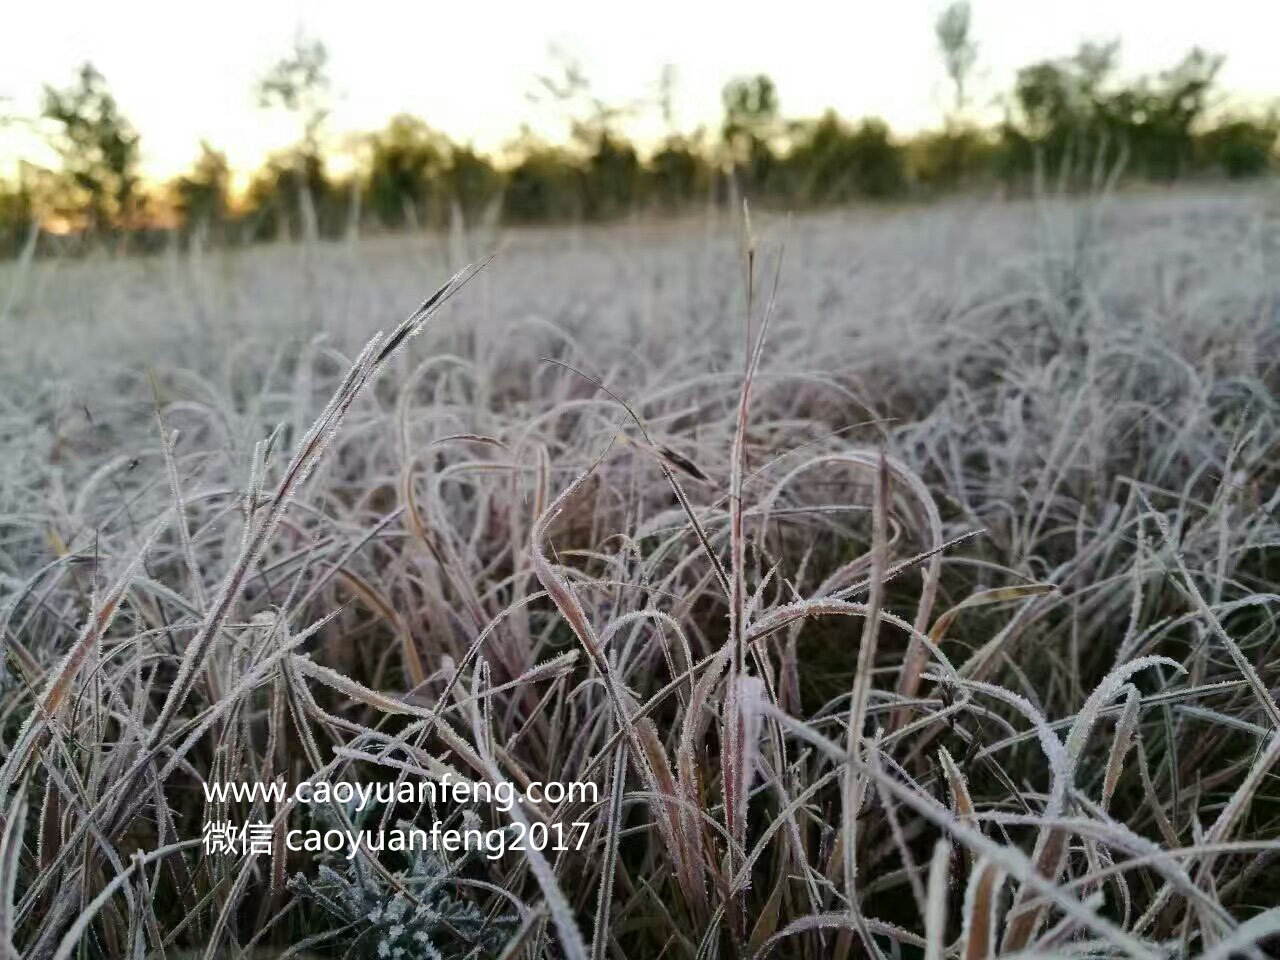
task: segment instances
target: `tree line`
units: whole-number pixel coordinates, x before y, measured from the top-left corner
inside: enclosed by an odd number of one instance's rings
[[[629,112],[598,99],[581,65],[562,55],[553,74],[540,78],[533,98],[553,105],[570,120],[568,140],[554,144],[524,128],[497,158],[453,141],[418,117],[401,115],[361,139],[352,172],[335,176],[326,153],[330,90],[327,50],[321,42],[303,37],[255,85],[259,106],[293,114],[301,131],[296,145],[269,158],[241,196],[233,196],[227,158],[207,142],[188,172],[166,184],[145,183],[139,174],[140,137],[121,110],[101,72],[86,63],[67,87],[45,87],[40,121],[60,162],[55,169],[22,164],[16,182],[0,183],[0,250],[11,252],[36,239],[35,223],[82,241],[109,240],[136,248],[167,242],[237,243],[349,235],[352,230],[399,229],[488,218],[514,224],[602,221],[642,212],[674,214],[700,205],[727,205],[746,195],[758,203],[795,209],[987,187],[1013,193],[1049,179],[1061,189],[1086,189],[1121,179],[1166,182],[1197,176],[1235,179],[1260,176],[1273,170],[1279,126],[1276,112],[1244,114],[1217,110],[1217,78],[1223,59],[1195,48],[1166,71],[1126,80],[1119,77],[1119,43],[1086,43],[1068,57],[1033,63],[1018,71],[1013,88],[999,99],[1001,121],[979,124],[971,100],[972,74],[979,55],[964,0],[943,10],[935,25],[936,42],[955,96],[941,128],[903,138],[875,117],[852,122],[830,111],[815,119],[788,119],[782,114],[778,90],[766,74],[736,78],[723,87],[723,117],[717,128],[682,132],[672,123],[675,73],[664,68],[653,104],[666,121],[667,135],[644,152],[623,132]]]

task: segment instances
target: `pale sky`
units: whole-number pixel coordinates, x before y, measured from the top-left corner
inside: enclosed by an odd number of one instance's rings
[[[848,117],[879,115],[903,132],[937,124],[950,98],[931,27],[944,0],[772,0],[642,0],[636,3],[566,0],[416,3],[381,0],[218,0],[197,4],[176,0],[60,0],[9,0],[0,19],[0,98],[0,113],[36,114],[42,83],[68,84],[78,63],[90,59],[104,73],[122,109],[141,133],[144,169],[151,177],[168,177],[189,167],[202,137],[227,153],[234,168],[249,168],[296,137],[296,126],[255,108],[253,82],[290,47],[299,28],[328,44],[336,103],[330,126],[334,138],[380,127],[395,112],[412,112],[453,137],[487,150],[499,146],[526,121],[548,133],[557,131],[555,116],[530,105],[526,97],[554,42],[580,58],[603,98],[621,103],[652,97],[663,63],[678,68],[677,120],[685,128],[718,121],[721,86],[732,76],[765,71],[774,78],[786,116],[813,116],[830,106]],[[987,100],[1008,88],[1018,65],[1070,53],[1082,39],[1122,39],[1122,73],[1149,72],[1172,64],[1194,44],[1228,55],[1221,86],[1252,105],[1280,95],[1276,39],[1280,34],[1280,0],[972,0],[974,34],[980,45],[976,97]],[[10,168],[20,154],[34,156],[31,138],[0,129],[0,168]],[[633,122],[631,133],[644,139],[661,129],[654,113]]]

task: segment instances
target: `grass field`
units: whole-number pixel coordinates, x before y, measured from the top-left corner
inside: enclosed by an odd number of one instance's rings
[[[668,224],[354,239],[346,243],[10,263],[0,268],[0,619],[4,657],[0,949],[19,957],[260,956],[702,958],[1262,957],[1280,930],[1280,201],[1265,191],[860,210],[800,218],[715,216]],[[596,802],[373,806],[207,801],[202,782],[435,781],[445,774],[490,783],[594,783]],[[285,828],[376,829],[435,823],[532,836],[535,824],[587,823],[581,849],[484,853],[285,852]],[[206,821],[273,823],[272,853],[211,856],[201,844]],[[440,303],[414,309],[448,277],[496,249],[494,260],[447,283]]]

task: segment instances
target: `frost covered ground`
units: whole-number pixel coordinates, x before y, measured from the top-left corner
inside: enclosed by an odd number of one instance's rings
[[[1,927],[22,954],[116,956],[298,944],[323,955],[619,957],[992,955],[1229,956],[1280,929],[1280,723],[1276,585],[1280,574],[1280,201],[1266,192],[863,210],[791,219],[756,214],[749,243],[739,218],[472,235],[367,238],[339,244],[7,264],[0,272],[0,622],[5,650]],[[201,825],[216,816],[239,822],[511,826],[511,820],[591,823],[582,850],[476,855],[213,858],[200,849]],[[479,780],[596,782],[602,801],[494,809],[207,807],[202,780],[438,778],[443,766]],[[390,332],[455,270],[495,249],[499,253],[385,362],[360,350],[378,330]]]

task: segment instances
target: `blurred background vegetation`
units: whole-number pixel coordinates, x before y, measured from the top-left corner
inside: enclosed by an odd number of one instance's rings
[[[800,209],[859,201],[928,198],[944,192],[977,191],[1009,197],[1047,186],[1067,192],[1133,182],[1169,183],[1194,178],[1245,179],[1273,172],[1280,119],[1276,109],[1242,114],[1223,107],[1215,83],[1222,59],[1196,48],[1160,74],[1120,80],[1118,43],[1086,43],[1070,58],[1028,64],[998,101],[999,123],[977,121],[969,84],[980,57],[966,2],[955,2],[938,17],[935,40],[954,93],[942,128],[902,137],[877,118],[786,118],[776,85],[765,74],[733,78],[723,88],[723,118],[718,129],[678,130],[671,121],[675,71],[664,67],[652,103],[617,105],[600,101],[580,65],[562,55],[529,96],[570,119],[568,141],[550,144],[525,128],[495,156],[449,140],[420,117],[397,115],[383,129],[343,144],[344,173],[333,173],[327,124],[331,94],[325,45],[304,37],[262,76],[254,92],[261,109],[287,112],[298,124],[296,145],[268,159],[241,191],[232,191],[233,174],[216,146],[204,142],[188,173],[168,183],[147,183],[139,176],[140,140],[98,70],[86,63],[66,87],[46,86],[41,118],[12,117],[0,102],[0,123],[30,123],[43,131],[60,163],[44,168],[25,162],[0,189],[0,254],[101,247],[142,252],[172,243],[233,245],[287,239],[336,238],[363,231],[404,230],[485,220],[524,224],[600,221],[734,204],[744,196],[761,205]],[[658,109],[667,129],[657,143],[639,146],[624,135],[625,120],[638,109]]]

